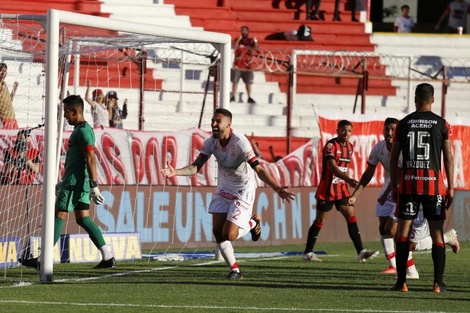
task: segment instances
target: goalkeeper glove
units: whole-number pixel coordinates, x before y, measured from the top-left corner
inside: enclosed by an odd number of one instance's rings
[[[104,203],[105,199],[101,194],[98,188],[99,187],[92,187],[90,191],[90,195],[92,199],[95,204],[99,205]]]

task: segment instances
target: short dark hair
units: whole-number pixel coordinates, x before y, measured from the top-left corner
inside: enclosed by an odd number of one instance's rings
[[[398,124],[399,120],[395,118],[391,117],[387,117],[385,120],[384,125],[393,124]]]
[[[1,64],[0,62],[0,70],[4,68],[7,68],[8,70],[7,64],[2,62]]]
[[[84,108],[84,104],[83,99],[79,96],[81,95],[71,95],[67,97],[63,100],[63,102],[65,107],[72,109],[72,108],[77,110],[78,111],[82,111],[83,113]]]
[[[227,117],[229,117],[230,121],[232,120],[232,114],[229,110],[222,108],[217,108],[214,112],[214,114],[218,113],[222,114]]]
[[[401,6],[401,10],[404,10],[402,9],[406,8],[410,9],[409,5],[405,4]]]
[[[244,29],[244,28],[248,30],[246,31],[249,31],[249,27],[245,25],[243,27],[242,25],[240,29]]]
[[[347,126],[352,126],[352,123],[350,121],[346,120],[342,120],[338,122],[337,126],[338,130],[340,127]]]
[[[415,99],[417,103],[429,103],[431,102],[434,95],[434,88],[431,84],[427,83],[421,83],[416,87],[415,92]]]

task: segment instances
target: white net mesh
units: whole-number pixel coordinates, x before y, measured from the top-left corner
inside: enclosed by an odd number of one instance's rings
[[[175,241],[179,250],[195,238],[211,243],[210,227],[205,220],[208,215],[196,214],[195,229],[189,229],[182,235],[175,230],[187,214],[177,207],[183,202],[167,202],[165,182],[158,172],[166,161],[189,163],[194,157],[194,138],[205,138],[214,106],[214,76],[218,71],[218,53],[212,44],[166,37],[151,36],[61,24],[59,51],[59,94],[77,94],[85,98],[86,87],[89,82],[91,90],[115,91],[119,97],[118,104],[122,107],[127,99],[128,116],[123,120],[124,129],[108,128],[95,128],[99,181],[106,203],[102,206],[91,206],[91,214],[118,258],[133,259],[139,255],[123,252],[121,233],[137,233],[144,249],[170,249]],[[0,26],[0,61],[9,67],[4,83],[11,92],[16,81],[17,87],[12,102],[18,128],[0,130],[1,163],[3,184],[0,188],[0,196],[5,200],[0,208],[2,250],[0,262],[6,277],[9,268],[17,266],[19,258],[37,257],[40,253],[39,239],[41,235],[42,211],[44,134],[42,126],[45,120],[45,77],[56,73],[45,73],[46,33],[40,22],[4,18]],[[74,256],[79,261],[94,261],[99,254],[86,240],[79,244],[81,258]],[[14,152],[17,134],[20,129],[30,130],[35,127],[27,136],[28,152]],[[85,234],[76,224],[72,215],[64,225],[63,234]],[[63,170],[70,128],[65,125],[64,140],[60,155],[60,179]],[[28,178],[24,180],[5,179],[7,161],[15,165],[15,172]],[[91,108],[85,101],[85,117],[92,125]],[[169,207],[168,213],[154,211],[162,205]],[[25,163],[32,162],[38,169],[29,168]],[[63,79],[67,80],[66,89],[61,88]],[[54,255],[54,261],[60,261],[61,255]],[[61,115],[59,101],[57,98],[58,108],[57,113]]]

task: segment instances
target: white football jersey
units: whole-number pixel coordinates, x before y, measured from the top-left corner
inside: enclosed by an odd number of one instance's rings
[[[257,160],[256,156],[249,141],[244,134],[236,132],[232,130],[232,134],[228,143],[225,147],[222,147],[219,140],[211,136],[205,141],[201,153],[209,157],[213,154],[216,159],[218,164],[218,174],[217,191],[222,197],[226,193],[235,195],[256,189],[256,183],[255,172],[248,163]]]
[[[384,182],[382,190],[380,194],[381,196],[385,190],[390,182],[390,173],[389,169],[390,159],[391,152],[387,148],[386,141],[382,140],[373,147],[367,162],[373,166],[377,166],[380,161],[385,171],[384,174]]]

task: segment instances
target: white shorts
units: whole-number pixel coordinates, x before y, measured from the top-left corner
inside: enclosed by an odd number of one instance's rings
[[[409,237],[411,242],[418,242],[431,235],[430,234],[428,223],[426,218],[425,220],[421,209],[417,216],[413,221],[412,228],[411,230],[410,237]]]
[[[396,207],[396,202],[390,201],[391,200],[386,200],[384,204],[382,205],[377,202],[376,211],[376,216],[379,217],[387,217],[392,215],[393,214],[394,215]]]
[[[218,193],[214,195],[211,202],[209,206],[209,213],[227,213],[227,220],[233,223],[241,228],[246,228],[252,215],[252,211],[255,197],[255,190],[235,195],[225,193],[222,195]]]

